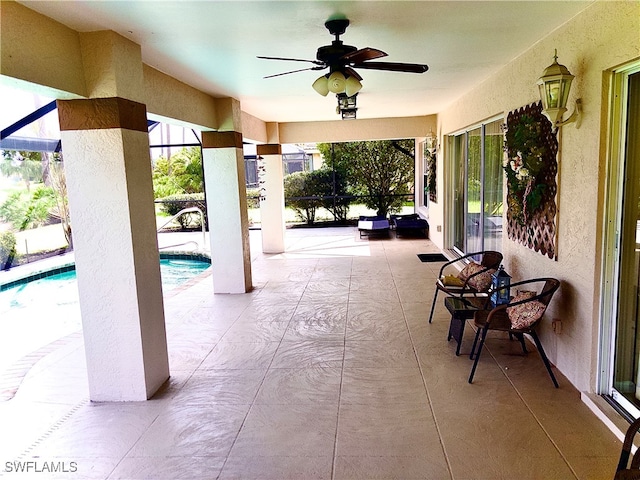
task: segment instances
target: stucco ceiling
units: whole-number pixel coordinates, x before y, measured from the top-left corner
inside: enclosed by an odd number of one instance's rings
[[[333,38],[324,27],[324,21],[335,15],[345,15],[352,23],[342,37],[344,43],[358,47],[374,47],[389,53],[385,61],[429,64],[429,71],[423,74],[399,73],[361,70],[363,88],[358,97],[358,118],[401,117],[437,113],[589,5],[592,1],[323,1],[20,1],[26,6],[79,31],[113,30],[141,45],[143,62],[216,97],[231,96],[240,100],[244,111],[266,121],[281,122],[337,119],[335,96],[321,97],[310,86],[321,72],[309,71],[268,79],[264,76],[304,67],[302,63],[261,60],[258,55],[314,59],[318,46],[329,44]]]

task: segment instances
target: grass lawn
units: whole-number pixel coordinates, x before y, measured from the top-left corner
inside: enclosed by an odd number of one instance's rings
[[[376,214],[376,211],[368,208],[361,204],[354,204],[350,206],[347,218],[357,220],[359,216],[363,215],[372,216]],[[285,210],[285,224],[290,225],[304,223],[296,214],[292,209],[287,207]],[[323,208],[318,208],[316,211],[315,222],[325,222],[334,220],[333,215],[327,210]],[[261,224],[260,212],[260,208],[248,208],[249,224],[255,226]],[[412,203],[404,206],[400,213],[405,214],[414,213],[414,206]]]

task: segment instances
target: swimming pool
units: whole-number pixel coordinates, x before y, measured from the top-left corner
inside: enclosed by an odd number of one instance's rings
[[[71,264],[44,272],[40,272],[2,286],[0,293],[0,372],[15,361],[45,345],[81,329],[81,322],[75,266]],[[160,262],[163,290],[165,294],[200,274],[210,267],[210,260],[206,257],[198,255],[172,255],[162,253]]]

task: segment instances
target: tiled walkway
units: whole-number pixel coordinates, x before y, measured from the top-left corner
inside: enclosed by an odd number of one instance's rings
[[[461,356],[455,357],[455,342],[446,343],[449,316],[441,303],[431,324],[426,323],[439,264],[420,262],[416,255],[437,250],[425,239],[360,239],[355,229],[287,230],[287,254],[262,255],[255,237],[252,244],[254,292],[244,295],[212,295],[210,276],[165,301],[172,378],[161,392],[148,402],[117,404],[91,404],[88,399],[81,338],[72,338],[33,366],[13,400],[0,402],[0,476],[24,478],[10,471],[21,461],[32,461],[31,471],[64,467],[66,473],[32,473],[32,478],[185,479],[492,479],[611,479],[621,444],[580,401],[579,394],[558,371],[559,389],[554,389],[535,350],[524,358],[518,344],[498,336],[491,336],[472,385],[466,383],[471,363],[467,356],[474,330],[467,328]]]

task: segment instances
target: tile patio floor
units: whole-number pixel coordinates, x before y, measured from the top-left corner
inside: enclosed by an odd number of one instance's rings
[[[432,324],[426,323],[439,263],[421,263],[415,254],[438,251],[427,239],[360,239],[355,228],[287,230],[287,254],[261,255],[258,231],[252,233],[253,292],[243,295],[212,295],[210,275],[179,292],[164,297],[172,378],[150,402],[93,405],[88,399],[82,337],[76,334],[52,349],[30,369],[14,399],[0,403],[0,476],[4,478],[189,479],[498,479],[612,479],[620,449],[619,440],[582,404],[579,394],[557,370],[560,388],[555,390],[534,348],[526,358],[520,354],[519,344],[498,336],[491,336],[472,385],[466,383],[471,363],[467,356],[474,332],[467,326],[461,356],[455,357],[455,342],[446,343],[449,316],[440,302]],[[6,471],[18,461],[33,461],[32,469],[51,464],[77,469],[74,473],[20,475]]]

